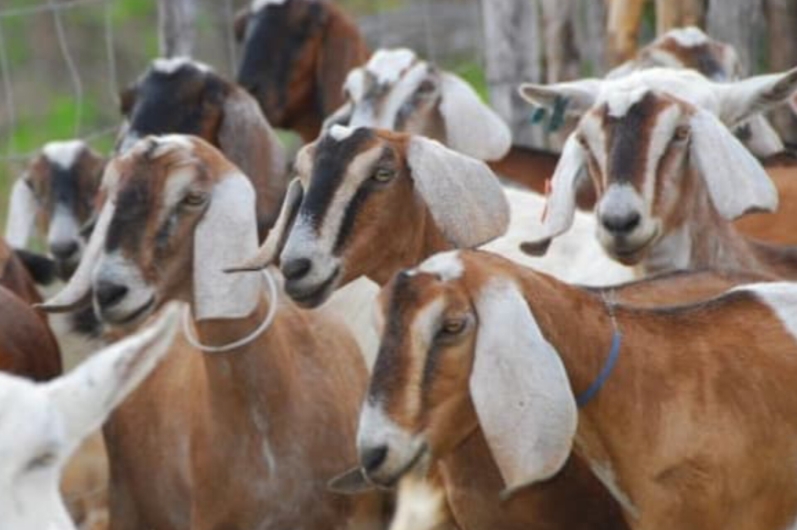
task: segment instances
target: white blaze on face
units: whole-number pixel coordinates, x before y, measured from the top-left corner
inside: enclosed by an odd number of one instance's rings
[[[271,5],[280,5],[285,4],[288,0],[253,0],[250,6],[250,12],[255,13]]]
[[[202,72],[211,72],[212,68],[206,64],[192,59],[186,56],[177,56],[179,57],[165,58],[157,58],[153,60],[151,67],[153,71],[159,72],[165,74],[172,74],[184,66],[188,65]]]
[[[460,278],[464,272],[464,266],[459,255],[459,251],[454,250],[436,254],[427,259],[423,262],[415,269],[410,273],[415,273],[419,272],[437,275],[441,281],[449,281]]]
[[[390,85],[398,81],[406,70],[417,60],[417,56],[412,50],[405,48],[399,48],[395,49],[381,49],[377,50],[366,64],[365,70],[373,76],[378,84],[383,85]]]
[[[72,140],[70,141],[56,141],[45,144],[42,149],[42,153],[47,160],[52,164],[60,167],[64,169],[69,169],[74,165],[81,153],[87,146],[85,142],[81,140]]]

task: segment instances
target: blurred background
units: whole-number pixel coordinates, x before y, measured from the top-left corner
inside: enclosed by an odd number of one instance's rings
[[[510,121],[518,143],[544,144],[542,129],[535,130],[529,122],[531,108],[516,99],[515,88],[520,81],[550,81],[601,75],[623,59],[622,38],[643,44],[655,38],[657,27],[656,1],[602,0],[337,0],[358,23],[372,49],[382,46],[405,46],[464,77]],[[0,0],[0,197],[7,197],[10,185],[34,152],[46,141],[76,137],[87,138],[96,149],[107,153],[112,147],[119,120],[117,92],[144,71],[151,59],[159,55],[158,0]],[[692,0],[695,10],[685,20],[700,25],[712,36],[735,45],[748,74],[784,69],[797,63],[797,0]],[[195,11],[194,58],[208,63],[227,76],[234,76],[239,51],[232,36],[232,22],[235,12],[249,3],[244,0],[192,0]],[[639,23],[621,35],[607,33],[607,16],[610,3],[627,4],[619,12],[639,18]],[[797,142],[794,123],[777,123],[786,141]],[[7,203],[0,200],[0,225],[5,221]]]

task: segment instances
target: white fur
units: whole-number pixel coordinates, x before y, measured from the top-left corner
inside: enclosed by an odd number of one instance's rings
[[[75,528],[67,513],[58,490],[61,469],[82,440],[99,427],[107,416],[152,370],[167,351],[176,330],[178,309],[172,306],[156,324],[111,346],[65,375],[48,383],[37,383],[0,373],[0,401],[14,404],[0,410],[0,528],[19,530],[71,530]]]
[[[287,0],[253,0],[251,4],[250,11],[254,13],[270,5],[280,5],[284,4]]]
[[[559,471],[569,456],[577,427],[578,415],[576,405],[565,368],[555,349],[544,337],[519,288],[509,278],[493,277],[474,296],[479,325],[470,384],[471,397],[488,447],[509,491],[549,478]]]
[[[398,486],[397,505],[390,526],[390,530],[411,530],[444,528],[440,526],[447,521],[447,500],[444,489],[435,487],[422,478],[407,476],[401,480]]]
[[[187,64],[203,72],[209,72],[213,69],[207,64],[194,60],[189,57],[179,56],[180,57],[164,58],[157,58],[152,61],[152,70],[167,74],[172,74]]]
[[[104,309],[99,306],[95,297],[94,301],[95,312],[105,320],[112,321],[122,321],[140,309],[152,303],[155,296],[155,289],[145,280],[139,267],[128,259],[119,250],[104,254],[100,257],[92,274],[92,284],[96,287],[99,281],[127,287],[128,291],[120,301],[112,306]]]
[[[419,272],[433,274],[437,275],[442,281],[449,281],[460,278],[464,271],[464,266],[459,256],[458,251],[450,251],[436,254],[425,261],[415,270]]]
[[[709,40],[708,36],[700,29],[694,26],[687,27],[672,29],[667,34],[667,36],[671,37],[682,46],[687,47],[694,47],[706,44]]]
[[[336,141],[340,142],[350,137],[351,135],[356,129],[355,127],[351,127],[338,124],[334,124],[329,130],[329,136],[336,140]]]
[[[54,210],[47,236],[47,241],[48,247],[52,248],[56,246],[75,242],[78,246],[78,250],[70,260],[78,260],[84,245],[84,240],[80,233],[80,225],[73,212],[63,204],[57,204]]]
[[[370,448],[387,446],[388,450],[385,460],[375,472],[373,476],[391,480],[404,471],[407,465],[418,453],[424,442],[422,438],[403,428],[391,420],[384,410],[382,404],[368,399],[365,403],[361,412],[357,435],[357,449],[361,454]]]
[[[364,98],[366,91],[366,78],[364,70],[362,67],[358,67],[349,71],[349,72],[344,83],[344,91],[351,100],[356,101],[360,101]]]
[[[390,84],[395,83],[412,64],[417,61],[417,56],[412,50],[405,48],[399,48],[395,49],[379,49],[374,53],[365,66],[366,71],[373,75],[379,84]]]
[[[797,285],[791,282],[775,282],[771,283],[765,283],[751,284],[734,288],[730,291],[737,291],[750,292],[771,308],[788,332],[797,340]]]
[[[65,169],[72,167],[80,154],[87,146],[85,142],[81,140],[71,140],[69,141],[55,141],[45,144],[42,149],[42,153],[47,160],[51,163]]]
[[[24,175],[17,179],[12,187],[10,197],[8,214],[5,231],[5,239],[10,246],[16,248],[26,248],[34,227],[38,203],[34,194],[26,182]]]

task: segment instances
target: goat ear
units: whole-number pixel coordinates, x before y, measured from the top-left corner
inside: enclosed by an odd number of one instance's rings
[[[733,126],[752,115],[768,110],[786,101],[797,88],[797,67],[783,73],[755,76],[730,83],[715,84],[714,89],[720,100],[720,118],[727,126]]]
[[[241,272],[259,270],[276,263],[289,234],[303,199],[304,189],[298,177],[295,177],[290,183],[278,218],[265,241],[260,247],[255,255],[242,263],[226,269],[226,272]]]
[[[5,233],[5,239],[10,246],[16,248],[24,248],[26,247],[34,227],[37,211],[37,201],[34,194],[27,182],[27,175],[23,174],[16,181],[11,189],[9,209]]]
[[[705,181],[714,206],[723,217],[730,220],[750,212],[761,211],[775,211],[778,201],[777,190],[759,162],[750,153],[715,116],[704,110],[697,110],[690,121],[691,131],[690,159],[695,168]]]
[[[354,110],[354,104],[349,100],[340,107],[325,119],[322,125],[322,134],[334,125],[348,126]]]
[[[434,220],[444,236],[457,248],[476,247],[502,235],[506,231],[509,221],[509,207],[501,185],[486,164],[445,147],[437,141],[414,135],[409,141],[407,158],[416,190],[427,205]]]
[[[53,297],[38,307],[45,311],[55,313],[76,310],[89,304],[92,296],[92,274],[104,246],[108,230],[115,211],[115,203],[113,198],[106,200],[95,223],[84,253],[76,270],[64,288]]]
[[[236,42],[241,43],[244,39],[250,11],[248,6],[237,11],[234,17],[233,26],[233,32]]]
[[[472,157],[482,160],[497,160],[503,157],[511,147],[512,136],[508,126],[495,111],[483,103],[473,88],[458,76],[445,72],[441,73],[441,100],[439,108],[445,125],[446,135],[446,144],[453,149]]]
[[[542,233],[540,237],[535,240],[521,244],[521,249],[529,255],[540,255],[545,253],[551,240],[565,232],[571,227],[575,215],[576,199],[580,186],[582,176],[586,166],[586,159],[583,149],[572,133],[565,142],[562,153],[551,180],[551,193],[547,200],[547,212],[543,222]]]
[[[750,136],[744,143],[756,157],[765,158],[774,155],[783,151],[785,147],[780,137],[764,115],[758,114],[753,116],[742,124],[749,126]]]
[[[559,101],[566,101],[566,106],[565,110],[567,114],[579,116],[592,107],[600,90],[602,81],[598,79],[583,79],[581,80],[547,85],[526,83],[521,85],[519,89],[520,95],[531,104],[550,109],[557,107]]]
[[[165,307],[156,321],[137,333],[102,350],[67,374],[43,386],[53,406],[60,412],[66,431],[67,442],[76,445],[91,432],[95,430],[102,424],[113,409],[120,403],[145,379],[167,352],[174,338],[178,326],[180,309],[177,303],[171,303]]]
[[[194,236],[194,315],[197,320],[242,318],[250,314],[256,307],[260,290],[260,277],[252,274],[226,274],[225,270],[254,254],[257,249],[257,234],[255,216],[255,199],[253,187],[242,173],[234,173],[224,177],[213,187],[209,206],[197,226]]]
[[[560,470],[569,456],[577,425],[577,409],[565,368],[557,352],[544,337],[519,288],[507,278],[492,280],[484,286],[475,301],[479,324],[470,384],[470,392],[480,424],[489,448],[506,485],[505,496],[530,483],[550,478]]]
[[[236,86],[224,100],[222,121],[218,134],[218,144],[225,156],[238,166],[254,185],[257,198],[257,215],[259,232],[263,234],[271,227],[275,220],[286,188],[286,160],[284,150],[277,136],[261,113],[256,100]]]

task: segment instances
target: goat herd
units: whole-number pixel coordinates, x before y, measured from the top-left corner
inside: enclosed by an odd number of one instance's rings
[[[9,530],[101,529],[123,530],[366,529],[616,529],[785,530],[797,527],[797,283],[797,183],[797,162],[761,113],[786,103],[797,89],[797,70],[739,80],[734,50],[694,28],[673,29],[604,78],[519,87],[540,116],[569,130],[560,155],[514,146],[509,129],[465,81],[401,48],[370,54],[355,25],[331,2],[316,0],[255,0],[234,22],[243,53],[236,85],[203,64],[184,58],[157,59],[120,98],[123,121],[115,152],[106,159],[78,140],[47,143],[12,188],[6,238],[0,253],[0,367],[13,375],[0,375],[0,529]],[[295,130],[306,142],[290,165],[272,126]],[[96,349],[105,346],[62,377],[62,354]],[[50,259],[23,250],[36,230],[47,243]],[[55,277],[66,283],[43,304],[36,286]],[[77,448],[87,436],[98,442]]]

